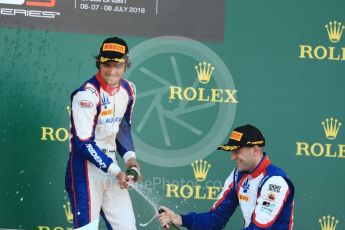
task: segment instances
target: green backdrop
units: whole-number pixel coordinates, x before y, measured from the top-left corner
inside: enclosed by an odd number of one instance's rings
[[[145,192],[158,204],[165,205],[180,213],[208,210],[213,204],[222,184],[234,167],[229,154],[215,150],[218,145],[226,141],[231,128],[247,123],[253,124],[260,128],[266,136],[267,144],[266,150],[272,162],[285,170],[296,186],[294,229],[303,230],[315,229],[331,230],[320,226],[319,219],[328,215],[339,221],[336,230],[345,229],[344,167],[345,149],[345,114],[344,100],[345,40],[341,29],[345,22],[344,11],[345,3],[339,0],[325,1],[232,1],[226,1],[224,36],[223,41],[212,41],[174,37],[149,37],[118,35],[125,38],[130,47],[133,65],[127,72],[127,78],[136,84],[138,96],[133,115],[133,134],[144,177]],[[64,176],[68,153],[67,131],[69,126],[68,111],[70,93],[97,72],[93,55],[97,54],[99,46],[109,34],[85,34],[1,27],[0,32],[0,91],[1,95],[0,132],[1,153],[0,168],[0,228],[21,229],[66,229],[73,228],[63,206],[67,205],[68,197],[64,189]],[[145,228],[138,224],[149,220],[154,212],[146,201],[132,189],[131,195],[139,229],[160,229],[156,220]],[[208,62],[215,68],[208,83],[200,84],[195,66],[201,62]],[[190,163],[200,159],[207,161],[210,166],[208,173],[198,182]],[[225,229],[241,229],[244,222],[239,208]],[[339,31],[329,35],[325,27],[335,20],[341,23]],[[325,125],[327,133],[322,124],[327,118],[329,126]]]

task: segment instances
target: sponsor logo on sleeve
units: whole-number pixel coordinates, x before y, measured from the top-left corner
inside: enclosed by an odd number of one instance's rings
[[[87,100],[82,100],[78,102],[78,105],[83,108],[89,108],[93,107],[93,103]]]
[[[260,212],[270,215],[272,214],[273,210],[269,208],[263,206],[262,208],[261,206]]]
[[[269,184],[269,191],[276,192],[276,193],[280,193],[281,186],[280,186],[273,184]]]
[[[275,194],[273,193],[269,193],[268,195],[268,199],[272,201],[275,201]]]
[[[91,155],[99,165],[101,167],[99,168],[104,168],[108,167],[106,165],[101,158],[94,149],[91,144],[87,144],[86,146],[88,150]]]
[[[272,203],[265,201],[264,200],[260,209],[260,212],[270,215],[271,215],[274,210],[274,209],[276,205]]]
[[[267,202],[268,201],[263,201],[263,204],[261,205],[268,207],[269,207],[271,203]]]
[[[276,205],[267,201],[263,201],[262,205],[266,207],[274,208]]]

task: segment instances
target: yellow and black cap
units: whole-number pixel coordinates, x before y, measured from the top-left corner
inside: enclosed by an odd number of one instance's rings
[[[264,147],[265,145],[265,139],[263,135],[259,129],[249,124],[235,128],[231,133],[230,136],[228,143],[221,146],[216,149],[220,150],[229,151],[234,151],[242,147],[252,147],[256,145],[260,147]]]
[[[99,56],[99,61],[100,63],[104,63],[108,61],[115,61],[121,63],[125,63],[128,58],[127,56],[128,52],[128,48],[127,44],[123,39],[116,37],[112,37],[105,40],[104,40],[100,48]]]

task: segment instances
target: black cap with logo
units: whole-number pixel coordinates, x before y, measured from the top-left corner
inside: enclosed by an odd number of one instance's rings
[[[100,48],[99,57],[99,62],[103,63],[109,61],[114,61],[122,63],[126,63],[126,56],[128,53],[128,48],[127,44],[123,39],[116,37],[112,37],[105,40],[104,40]]]
[[[221,146],[216,149],[220,150],[229,151],[234,151],[239,148],[242,147],[252,147],[256,145],[260,147],[266,146],[265,145],[265,139],[263,135],[260,130],[253,126],[249,124],[246,125],[242,126],[241,126],[234,129],[230,135],[230,137],[228,143]]]

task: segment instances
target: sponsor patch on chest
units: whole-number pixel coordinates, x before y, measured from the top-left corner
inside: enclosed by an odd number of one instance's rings
[[[109,118],[99,119],[98,124],[104,124],[115,123],[119,123],[123,120],[122,119],[121,117],[111,117]]]
[[[249,197],[245,195],[241,194],[239,194],[239,200],[246,202],[250,201],[249,200]]]
[[[106,109],[101,111],[101,116],[112,116],[113,114],[113,110],[111,109]]]

